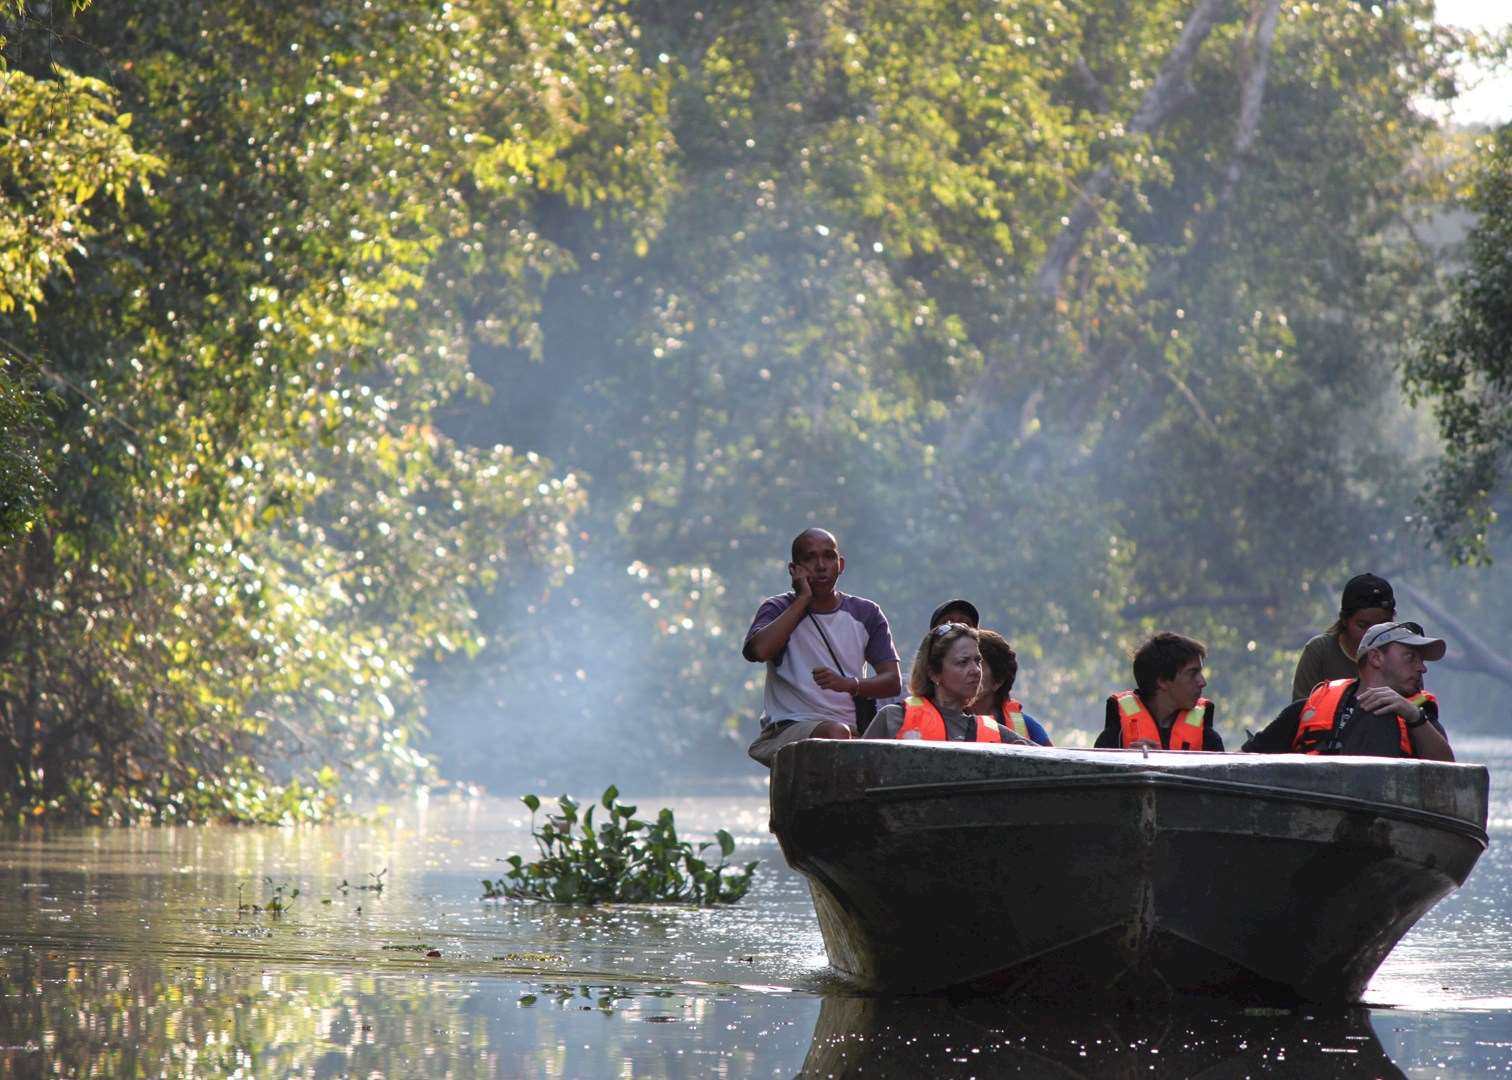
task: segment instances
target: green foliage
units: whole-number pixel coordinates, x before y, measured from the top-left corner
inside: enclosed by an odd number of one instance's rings
[[[472,591],[539,571],[548,582],[568,568],[567,523],[584,498],[576,477],[523,450],[459,440],[440,423],[456,402],[487,393],[467,364],[475,340],[530,344],[540,288],[572,260],[537,231],[536,204],[554,199],[634,238],[656,231],[667,150],[660,128],[669,71],[638,61],[624,17],[567,1],[523,10],[485,0],[418,15],[408,4],[353,2],[306,10],[238,3],[192,13],[165,3],[73,13],[58,5],[17,26],[5,48],[19,87],[70,95],[83,124],[124,108],[131,140],[66,142],[67,128],[45,129],[74,180],[28,173],[77,218],[90,186],[118,198],[97,208],[67,270],[15,285],[22,300],[46,287],[46,319],[0,319],[0,331],[57,377],[59,395],[41,458],[54,483],[42,525],[5,551],[7,632],[0,640],[0,806],[17,813],[263,818],[307,811],[296,776],[329,765],[341,771],[346,792],[430,779],[416,667],[434,657],[481,647]],[[122,199],[126,181],[151,167],[153,190]],[[14,243],[2,255],[34,266]]]
[[[532,793],[521,798],[532,813],[532,835],[542,857],[528,864],[517,854],[505,860],[509,867],[502,878],[483,882],[485,898],[536,899],[575,904],[668,902],[707,905],[736,903],[748,892],[758,861],[736,868],[726,864],[736,845],[728,831],[718,830],[715,840],[694,845],[677,837],[672,809],[662,808],[654,822],[635,818],[637,807],[618,802],[618,789],[611,784],[599,801],[610,819],[593,827],[594,804],[579,814],[580,804],[566,795],[558,797],[558,811],[537,828],[534,819],[542,801]],[[703,851],[717,843],[720,860],[712,866],[701,857]]]
[[[1445,449],[1424,503],[1424,525],[1455,559],[1466,562],[1490,561],[1489,537],[1500,508],[1506,508],[1508,460],[1512,453],[1512,124],[1478,141],[1468,206],[1477,215],[1466,246],[1465,266],[1456,277],[1450,307],[1428,328],[1406,371],[1409,386],[1422,398],[1431,401]]]
[[[132,189],[149,190],[148,179],[163,168],[163,160],[134,146],[130,133],[133,116],[118,109],[118,93],[106,82],[56,66],[42,78],[15,69],[0,57],[0,188],[6,195],[0,202],[0,315],[20,310],[34,320],[44,299],[44,287],[54,276],[71,276],[70,258],[85,254],[85,242],[99,230],[90,206],[100,194],[121,207]],[[24,4],[13,4],[13,16],[24,16]]]
[[[479,366],[512,391],[476,408],[479,418],[592,478],[573,575],[542,604],[532,589],[493,615],[492,645],[459,681],[470,696],[483,681],[497,710],[528,694],[590,736],[531,749],[567,776],[583,761],[641,752],[647,765],[685,776],[697,755],[744,765],[714,728],[753,735],[762,669],[739,659],[740,638],[760,599],[787,587],[782,567],[789,538],[810,523],[835,529],[850,560],[843,588],[881,601],[906,658],[940,598],[969,595],[1021,653],[1023,694],[1060,740],[1097,730],[1103,695],[1129,682],[1128,650],[1154,629],[1179,629],[1207,641],[1229,731],[1281,707],[1290,650],[1322,627],[1349,573],[1408,559],[1415,468],[1430,447],[1398,395],[1404,344],[1435,295],[1434,266],[1409,229],[1446,195],[1440,137],[1415,104],[1450,80],[1458,39],[1430,21],[1428,4],[1282,6],[1253,144],[1237,149],[1241,83],[1256,65],[1251,6],[1229,5],[1183,78],[1187,86],[1164,123],[1140,137],[1128,130],[1194,5],[1184,0],[1133,5],[1036,3],[815,4],[659,5],[642,38],[683,65],[668,122],[684,158],[659,232],[645,257],[568,228],[578,267],[555,278],[540,316],[546,366],[519,349],[480,352]],[[1052,298],[1035,281],[1089,175],[1107,167],[1112,179]],[[483,769],[473,744],[455,765]]]
[[[1023,695],[1062,739],[1095,725],[1100,696],[1127,680],[1126,645],[1166,625],[1206,639],[1230,724],[1272,706],[1288,641],[1319,620],[1348,571],[1398,557],[1428,438],[1396,398],[1405,341],[1437,297],[1432,254],[1411,241],[1415,213],[1446,198],[1444,146],[1416,102],[1446,93],[1464,40],[1432,23],[1429,3],[1286,5],[1264,56],[1247,5],[1226,5],[1160,124],[1133,126],[1194,4],[1090,2],[643,3],[344,0],[312,7],[242,3],[22,6],[3,12],[0,309],[0,537],[0,812],[278,820],[327,814],[349,796],[433,779],[422,720],[427,703],[492,722],[527,698],[575,733],[528,751],[569,771],[633,756],[675,771],[700,752],[732,759],[718,729],[749,725],[761,670],[736,659],[738,635],[762,594],[780,590],[787,539],[815,521],[835,528],[852,559],[845,586],[883,601],[905,655],[939,597],[969,594],[1024,658]],[[1425,367],[1420,386],[1444,402],[1461,522],[1490,514],[1497,420],[1473,375],[1464,394]],[[1240,145],[1243,86],[1268,73],[1252,141]],[[1036,283],[1068,234],[1071,252],[1053,296]],[[1107,178],[1084,232],[1065,232],[1096,177]]]
[[[31,525],[48,489],[48,482],[37,451],[37,443],[43,421],[43,398],[35,386],[35,371],[21,358],[7,354],[0,342],[0,543],[7,542],[23,532]]]

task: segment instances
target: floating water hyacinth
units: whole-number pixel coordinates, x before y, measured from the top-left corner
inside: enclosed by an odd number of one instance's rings
[[[737,867],[726,863],[736,846],[728,830],[717,830],[715,840],[696,845],[677,837],[672,809],[662,808],[654,823],[636,818],[637,806],[620,804],[617,787],[610,785],[599,800],[610,818],[595,829],[593,819],[597,806],[591,805],[579,815],[579,804],[567,795],[558,797],[558,811],[537,828],[535,818],[542,801],[532,793],[521,799],[532,812],[532,833],[542,858],[528,864],[517,853],[504,860],[508,867],[501,879],[483,882],[485,899],[512,898],[583,904],[609,902],[731,904],[746,895],[759,860]],[[711,865],[701,857],[705,850],[718,844],[719,861]]]

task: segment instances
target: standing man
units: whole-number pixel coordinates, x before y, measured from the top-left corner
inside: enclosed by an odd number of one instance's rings
[[[744,641],[743,654],[748,661],[766,663],[761,732],[748,748],[749,756],[769,767],[779,747],[802,738],[850,738],[856,735],[856,698],[894,697],[900,690],[899,660],[885,615],[875,602],[839,592],[835,586],[846,565],[834,535],[812,527],[793,539],[788,569],[792,590],[762,602]],[[868,678],[863,670],[868,663],[874,673]]]
[[[1447,647],[1442,639],[1426,637],[1419,623],[1392,621],[1374,625],[1361,636],[1357,655],[1358,677],[1319,682],[1306,698],[1290,703],[1267,728],[1247,740],[1242,749],[1249,752],[1365,755],[1451,761],[1455,758],[1438,719],[1436,699],[1422,688],[1427,662],[1442,660]]]
[[[1200,695],[1206,684],[1203,668],[1205,645],[1177,633],[1164,632],[1155,634],[1136,651],[1133,658],[1133,672],[1137,689],[1117,693],[1108,697],[1104,729],[1094,744],[1100,748],[1136,748],[1223,751],[1222,737],[1213,729],[1214,704]]]

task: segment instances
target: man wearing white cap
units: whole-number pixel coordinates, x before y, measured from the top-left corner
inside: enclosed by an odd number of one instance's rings
[[[1261,732],[1251,737],[1242,748],[1246,752],[1368,755],[1454,761],[1454,756],[1438,719],[1436,699],[1422,688],[1427,662],[1442,660],[1446,649],[1444,640],[1428,637],[1417,622],[1376,623],[1363,634],[1357,652],[1358,678],[1319,682],[1305,699],[1295,701]]]

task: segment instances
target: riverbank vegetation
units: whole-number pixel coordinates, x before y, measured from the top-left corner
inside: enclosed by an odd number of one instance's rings
[[[1342,579],[1367,566],[1404,580],[1483,637],[1505,629],[1500,570],[1451,571],[1459,525],[1419,527],[1469,491],[1482,554],[1494,554],[1505,484],[1486,471],[1507,425],[1452,403],[1500,386],[1489,367],[1466,384],[1425,360],[1413,385],[1447,426],[1402,403],[1401,374],[1442,304],[1454,265],[1441,214],[1505,175],[1506,155],[1443,130],[1420,105],[1454,94],[1457,62],[1498,47],[1434,25],[1428,2],[1352,5],[1210,0],[829,5],[343,0],[311,6],[2,3],[0,59],[0,356],[0,806],[7,816],[285,821],[318,818],[363,794],[455,777],[561,782],[616,767],[704,777],[746,765],[725,734],[751,735],[759,671],[738,659],[738,640],[761,595],[778,591],[788,537],[815,521],[836,530],[851,561],[845,585],[881,601],[906,644],[941,597],[966,593],[1019,649],[1023,688],[1062,739],[1126,673],[1125,646],[1158,625],[1206,639],[1230,724],[1279,708],[1290,650],[1327,621]]]

